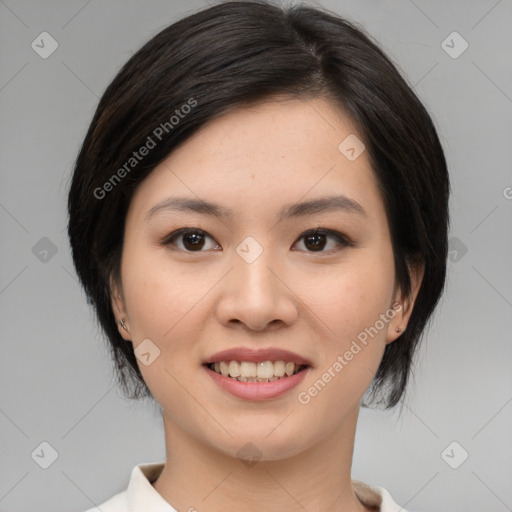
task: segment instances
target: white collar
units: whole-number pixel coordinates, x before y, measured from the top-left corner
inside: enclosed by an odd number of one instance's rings
[[[129,511],[135,512],[142,510],[146,512],[177,512],[156,490],[151,484],[157,479],[164,467],[165,462],[153,462],[139,464],[133,468],[127,490],[114,497],[118,500],[116,503],[121,503],[122,495]],[[352,482],[354,492],[361,502],[370,507],[376,507],[381,512],[408,512],[395,503],[389,492],[383,487],[370,485],[358,480],[353,479]]]

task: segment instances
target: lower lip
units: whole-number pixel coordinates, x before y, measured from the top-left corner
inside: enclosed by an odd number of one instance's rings
[[[239,398],[251,400],[262,400],[274,398],[282,395],[294,388],[304,379],[311,367],[309,367],[289,377],[284,377],[272,382],[242,382],[232,378],[221,375],[205,366],[202,366],[215,383],[224,390]]]

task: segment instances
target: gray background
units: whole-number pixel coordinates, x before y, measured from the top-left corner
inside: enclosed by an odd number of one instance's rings
[[[140,45],[173,21],[206,5],[205,1],[0,1],[0,53],[1,163],[0,212],[1,234],[0,299],[2,356],[0,360],[0,511],[82,511],[125,489],[133,465],[164,459],[164,437],[158,409],[147,403],[129,403],[114,386],[108,352],[87,305],[73,269],[66,232],[66,194],[71,167],[100,96],[119,68]],[[410,511],[512,511],[512,389],[510,320],[512,311],[511,233],[512,193],[511,152],[512,132],[511,1],[334,0],[317,3],[364,25],[398,65],[432,114],[446,152],[453,187],[451,245],[447,291],[421,348],[403,413],[361,410],[354,456],[353,477],[387,488],[398,503]],[[30,45],[45,30],[60,46],[45,60]],[[42,468],[41,446],[42,441],[50,444],[59,456],[47,470]],[[456,30],[470,46],[456,59],[452,54],[463,47],[461,39],[444,39]],[[43,445],[45,458],[52,452]]]

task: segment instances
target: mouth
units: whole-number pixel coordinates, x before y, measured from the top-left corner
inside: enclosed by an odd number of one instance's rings
[[[311,367],[309,364],[297,364],[293,362],[280,360],[274,361],[269,360],[258,362],[230,360],[209,362],[202,365],[211,371],[235,381],[254,383],[261,383],[272,382],[286,379],[304,371]]]

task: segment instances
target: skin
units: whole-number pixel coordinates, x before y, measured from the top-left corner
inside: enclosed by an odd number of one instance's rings
[[[325,99],[304,100],[275,98],[249,108],[237,109],[209,123],[161,163],[136,190],[127,213],[120,282],[112,282],[112,307],[117,319],[126,318],[127,331],[119,326],[119,333],[136,348],[146,338],[159,348],[160,354],[148,367],[137,360],[145,381],[162,410],[167,450],[166,466],[153,487],[179,511],[218,512],[228,510],[351,512],[368,510],[356,496],[350,480],[356,426],[361,400],[377,370],[387,344],[397,340],[396,328],[406,329],[422,276],[422,268],[412,269],[413,294],[403,297],[396,284],[388,219],[366,151],[350,162],[337,147],[349,135],[358,133],[350,119]],[[298,387],[272,400],[254,401],[237,398],[218,388],[200,365],[217,351],[240,346],[255,348],[280,347],[297,353],[312,361],[312,368]],[[397,301],[402,308],[307,405],[299,403],[297,394],[311,387],[364,330],[375,323]],[[341,193],[360,203],[367,216],[340,210],[277,221],[277,213],[281,206]],[[194,212],[161,212],[145,221],[149,209],[173,194],[215,202],[234,211],[232,219],[220,219]],[[199,228],[207,233],[195,252],[185,235],[166,246],[161,241],[180,228]],[[319,250],[303,232],[316,228],[336,230],[354,243],[345,247],[330,236],[322,236]],[[235,250],[248,235],[258,241],[264,252],[249,264]],[[260,459],[252,466],[241,461],[237,454],[249,441],[259,449]]]

